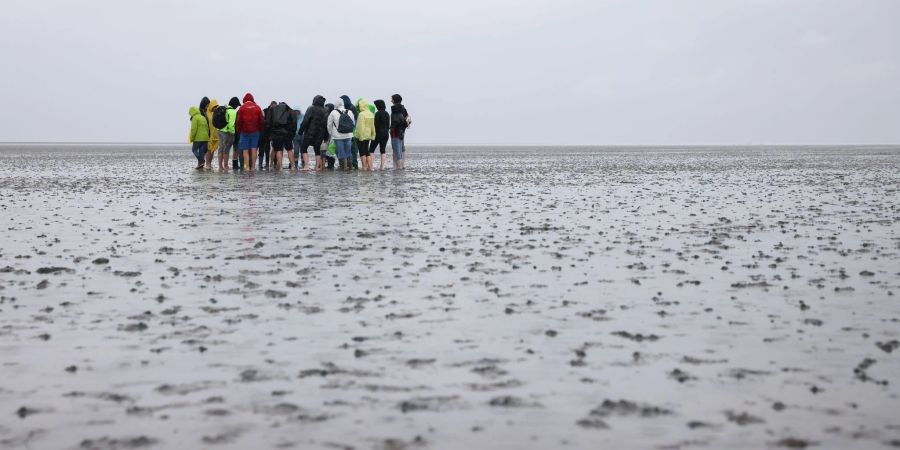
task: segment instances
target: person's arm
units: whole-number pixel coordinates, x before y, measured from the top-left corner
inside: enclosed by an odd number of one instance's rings
[[[191,128],[189,136],[189,142],[192,143],[194,142],[197,132],[198,127],[198,123],[192,116],[191,123]]]
[[[261,110],[260,109],[259,119],[258,121],[260,130],[264,132],[266,128],[264,116]]]
[[[235,116],[235,134],[238,135],[241,133],[241,116],[242,110],[238,109]]]

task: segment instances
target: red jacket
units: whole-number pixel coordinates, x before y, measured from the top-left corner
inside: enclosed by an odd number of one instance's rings
[[[252,133],[261,132],[264,128],[264,116],[259,106],[255,103],[252,95],[248,93],[244,97],[244,101],[238,110],[235,125],[235,130],[237,134],[244,133]]]

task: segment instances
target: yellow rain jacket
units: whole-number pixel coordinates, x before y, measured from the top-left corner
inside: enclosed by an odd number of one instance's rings
[[[210,136],[208,146],[208,153],[212,154],[218,149],[219,141],[218,137],[218,133],[212,124],[213,113],[215,108],[219,106],[216,99],[211,99],[208,108],[207,106],[206,116],[208,120],[210,131]]]
[[[354,132],[354,136],[360,141],[367,141],[374,140],[376,134],[374,120],[374,115],[369,108],[369,105],[367,101],[363,99],[358,99],[357,104],[357,108],[359,116],[357,122],[356,129]]]

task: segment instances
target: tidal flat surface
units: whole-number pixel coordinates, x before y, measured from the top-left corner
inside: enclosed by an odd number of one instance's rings
[[[189,149],[182,145],[2,145],[0,153],[0,449],[295,449],[898,448],[900,437],[900,147],[594,148],[412,147],[406,172],[242,174],[194,171]]]

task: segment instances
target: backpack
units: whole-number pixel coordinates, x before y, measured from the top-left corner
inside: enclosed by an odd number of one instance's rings
[[[291,118],[292,120],[291,110],[285,106],[279,105],[272,112],[272,129],[286,129],[290,128]]]
[[[218,106],[213,110],[212,122],[213,126],[217,129],[224,129],[227,125],[227,117],[226,113],[227,107],[225,106]]]
[[[348,110],[344,110],[344,112],[340,113],[340,116],[337,129],[338,133],[350,133],[354,131],[355,125],[353,119],[350,115]]]
[[[408,124],[407,119],[402,113],[398,112],[392,112],[390,119],[391,123],[391,127],[395,129],[396,131],[401,132],[406,129]]]

